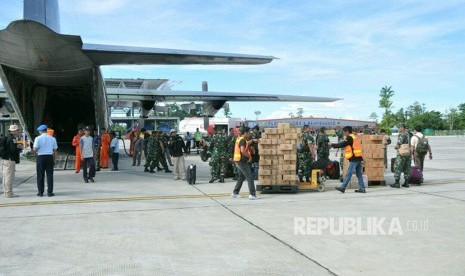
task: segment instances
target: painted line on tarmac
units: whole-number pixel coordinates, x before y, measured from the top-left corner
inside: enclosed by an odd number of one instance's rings
[[[0,208],[10,207],[33,206],[49,205],[70,204],[100,203],[115,202],[141,201],[167,200],[184,199],[210,198],[215,198],[228,197],[231,195],[228,193],[220,193],[216,194],[208,194],[186,195],[164,196],[155,196],[137,197],[115,198],[103,198],[89,199],[67,200],[39,201],[27,202],[23,202],[1,203]]]
[[[211,197],[199,188],[195,186],[191,186],[195,189],[202,193],[231,213],[240,219],[251,225],[251,226],[264,233],[273,239],[277,241],[290,249],[304,258],[310,261],[325,270],[331,275],[337,276],[338,275],[329,268],[325,266],[316,260],[308,256],[304,253],[285,241],[279,238],[275,235],[264,229],[233,210],[224,204],[215,199],[216,198]]]

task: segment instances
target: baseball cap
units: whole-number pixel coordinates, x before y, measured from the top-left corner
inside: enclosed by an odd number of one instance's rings
[[[47,126],[44,124],[42,125],[41,125],[36,129],[39,131],[43,131],[47,130]]]

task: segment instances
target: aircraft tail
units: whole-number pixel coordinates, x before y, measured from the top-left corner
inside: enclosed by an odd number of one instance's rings
[[[54,31],[58,33],[60,32],[60,28],[59,11],[58,0],[24,0],[24,20],[30,20],[38,22],[46,26]]]

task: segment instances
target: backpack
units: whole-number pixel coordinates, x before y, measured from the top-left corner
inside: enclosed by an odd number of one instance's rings
[[[429,142],[425,135],[421,139],[419,136],[415,135],[417,137],[418,141],[417,145],[415,149],[415,150],[418,154],[423,155],[427,154],[429,147]]]
[[[6,150],[7,150],[6,148],[6,144],[8,137],[5,136],[5,137],[0,138],[0,158],[5,158],[7,154]]]

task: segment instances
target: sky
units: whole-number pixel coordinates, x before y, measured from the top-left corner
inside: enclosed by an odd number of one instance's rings
[[[368,120],[371,113],[383,114],[379,106],[379,91],[384,86],[391,86],[395,93],[393,100],[395,110],[418,101],[431,110],[443,111],[464,102],[465,60],[465,1],[426,1],[400,0],[396,1],[314,0],[302,1],[268,0],[258,1],[236,0],[232,1],[214,0],[60,0],[61,33],[79,35],[85,43],[93,43],[238,53],[268,55],[279,57],[270,64],[249,66],[220,65],[210,66],[197,65],[175,66],[104,66],[102,71],[105,78],[164,78],[180,81],[172,90],[201,90],[201,81],[208,81],[210,91],[227,92],[243,92],[335,97],[345,99],[334,103],[229,103],[233,117],[256,119],[254,111],[261,111],[260,119],[287,117],[302,106],[305,116]],[[22,0],[1,0],[0,29],[4,28],[12,21],[22,18]]]

